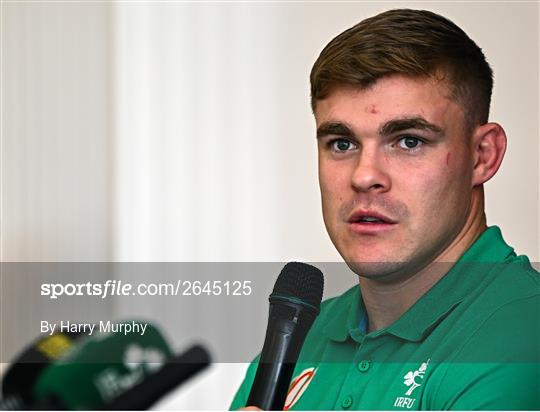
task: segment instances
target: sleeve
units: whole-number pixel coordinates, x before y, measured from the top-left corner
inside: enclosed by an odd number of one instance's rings
[[[458,350],[453,358],[446,364],[436,392],[429,405],[430,409],[445,410],[540,410],[540,297],[537,295],[509,303],[497,309],[470,337]]]
[[[248,367],[243,381],[237,391],[229,408],[229,410],[238,410],[238,409],[250,405],[246,405],[252,385],[256,372],[260,355],[258,355],[254,360]]]

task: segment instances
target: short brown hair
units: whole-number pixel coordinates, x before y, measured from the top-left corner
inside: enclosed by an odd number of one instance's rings
[[[311,105],[314,112],[317,101],[326,98],[333,87],[341,85],[353,85],[364,89],[382,77],[393,74],[402,74],[414,76],[443,76],[449,87],[452,98],[462,105],[469,127],[486,123],[488,119],[493,82],[493,73],[482,51],[467,35],[463,30],[446,18],[427,10],[397,9],[382,13],[364,20],[334,38],[323,50],[313,66],[310,77],[311,87]]]

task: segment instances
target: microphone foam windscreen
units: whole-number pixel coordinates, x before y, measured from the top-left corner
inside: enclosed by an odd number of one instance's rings
[[[294,297],[302,301],[319,309],[322,298],[324,285],[324,277],[321,271],[317,268],[308,264],[297,262],[289,262],[284,266],[275,283],[272,295],[276,295]]]

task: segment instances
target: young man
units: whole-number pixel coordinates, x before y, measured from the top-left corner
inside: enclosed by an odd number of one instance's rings
[[[506,149],[506,135],[501,126],[488,120],[493,74],[480,48],[455,24],[429,11],[392,10],[365,20],[331,40],[316,61],[311,74],[312,105],[316,120],[319,157],[319,175],[324,221],[332,241],[351,269],[359,276],[359,285],[337,298],[326,301],[304,344],[286,403],[286,409],[437,409],[540,409],[540,278],[523,255],[518,257],[504,241],[498,228],[486,226],[483,185],[498,171]],[[257,366],[253,363],[230,408],[244,407]]]

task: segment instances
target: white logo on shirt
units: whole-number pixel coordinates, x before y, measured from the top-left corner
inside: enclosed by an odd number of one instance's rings
[[[410,398],[415,389],[416,389],[422,385],[422,380],[427,369],[430,360],[429,358],[426,362],[422,363],[418,369],[414,371],[410,371],[403,377],[404,381],[403,384],[409,387],[404,396],[397,396],[394,403],[394,407],[406,408],[411,409],[416,400],[415,398]]]
[[[426,362],[421,364],[421,366],[415,371],[409,371],[404,377],[404,384],[410,387],[408,391],[404,394],[410,397],[414,390],[420,386],[421,386],[421,381],[423,379],[424,375],[429,363],[429,358]],[[420,381],[416,381],[419,377]]]

